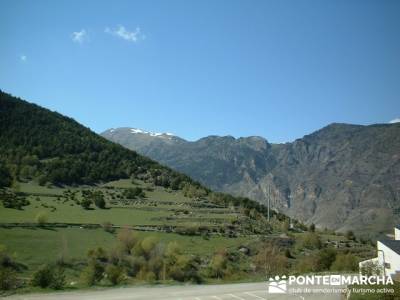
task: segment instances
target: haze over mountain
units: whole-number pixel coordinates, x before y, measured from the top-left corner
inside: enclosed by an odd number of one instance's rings
[[[400,205],[400,123],[393,124],[380,124],[367,126],[343,124],[332,124],[291,143],[281,144],[271,144],[265,138],[255,136],[236,139],[230,136],[210,136],[191,142],[172,135],[163,134],[155,135],[129,128],[118,128],[105,131],[102,136],[187,174],[200,182],[213,189],[251,198],[266,204],[269,197],[274,208],[297,219],[320,226],[341,230],[351,229],[360,232],[371,232],[375,234],[387,230],[399,221]]]

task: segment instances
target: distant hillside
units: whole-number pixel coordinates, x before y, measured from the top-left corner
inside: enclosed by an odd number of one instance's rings
[[[56,184],[90,184],[101,181],[108,181],[133,176],[148,179],[167,187],[173,185],[177,188],[181,187],[183,183],[193,181],[188,177],[176,172],[132,151],[110,142],[81,125],[72,119],[22,100],[0,91],[0,173],[2,178],[0,184],[4,186],[10,185],[13,179],[38,179],[41,184],[48,182]]]
[[[104,137],[148,156],[190,176],[213,189],[251,198],[265,204],[269,195],[275,208],[289,215],[309,223],[315,223],[322,227],[327,227],[342,230],[352,229],[361,232],[376,234],[387,230],[400,221],[400,124],[386,124],[365,126],[342,124],[332,124],[293,143],[279,144],[271,144],[261,137],[253,137],[241,138],[210,136],[194,142],[189,142],[177,137],[167,139],[142,133],[134,133],[128,128],[113,129],[102,133]]]

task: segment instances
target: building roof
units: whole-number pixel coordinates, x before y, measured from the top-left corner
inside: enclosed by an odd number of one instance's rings
[[[379,240],[379,242],[383,244],[389,248],[396,253],[400,255],[400,240]]]

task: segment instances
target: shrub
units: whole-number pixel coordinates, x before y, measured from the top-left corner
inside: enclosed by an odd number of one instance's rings
[[[141,248],[143,249],[143,253],[148,260],[151,256],[151,253],[156,246],[157,246],[158,242],[157,238],[149,236],[151,237],[149,237],[144,238],[141,242]]]
[[[224,255],[220,254],[215,254],[210,261],[209,266],[209,276],[213,278],[223,278],[225,274],[225,270],[227,266],[227,259]]]
[[[93,261],[85,268],[84,268],[81,274],[81,280],[84,284],[88,286],[92,286],[97,283],[103,278],[104,268],[100,263]]]
[[[346,235],[345,235],[348,240],[355,240],[356,238],[353,231],[350,230],[346,232]]]
[[[297,260],[296,267],[295,265],[296,272],[302,274],[312,272],[316,272],[318,271],[317,258],[314,256],[303,256]]]
[[[63,268],[59,267],[57,267],[53,272],[53,276],[52,281],[50,285],[51,288],[56,289],[61,289],[64,287],[65,283],[65,273]]]
[[[150,271],[151,272],[147,272],[145,276],[145,280],[150,283],[151,283],[155,282],[157,278],[154,272]]]
[[[105,209],[106,205],[106,203],[103,197],[97,197],[99,198],[95,198],[94,202],[97,207],[101,209]]]
[[[383,269],[381,264],[378,263],[380,262],[374,261],[368,261],[364,263],[361,268],[361,274],[365,275],[366,276],[378,276],[382,275],[382,273]]]
[[[40,226],[42,226],[48,222],[48,215],[44,212],[40,212],[36,215],[35,219],[36,223]]]
[[[103,227],[104,231],[111,233],[115,233],[115,228],[113,228],[113,224],[109,222],[104,222],[102,225],[102,229]]]
[[[18,195],[13,192],[7,191],[0,189],[0,200],[5,208],[13,208],[15,209],[22,210],[24,205],[25,206],[26,206],[30,204],[29,200],[25,197],[20,195]]]
[[[172,279],[183,282],[184,281],[190,281],[200,283],[202,279],[199,273],[199,265],[200,261],[199,261],[198,257],[194,256],[184,255],[177,256],[174,264],[169,266],[168,274]]]
[[[126,197],[128,199],[135,199],[137,197],[145,198],[145,194],[142,188],[138,187],[133,187],[135,188],[131,188],[124,190],[124,197]]]
[[[318,271],[320,271],[329,270],[333,262],[335,261],[336,257],[337,254],[335,249],[330,248],[326,248],[319,251],[317,257],[317,265]]]
[[[330,268],[334,271],[357,271],[358,269],[358,263],[357,258],[353,255],[349,253],[347,254],[339,254],[337,255],[335,260]]]
[[[96,249],[92,249],[88,251],[88,256],[91,261],[107,262],[108,260],[108,255],[106,251],[101,247],[97,247]]]
[[[83,198],[81,202],[80,203],[80,204],[83,208],[87,210],[88,209],[89,209],[92,203],[92,200],[88,198]]]
[[[279,247],[270,242],[266,242],[260,247],[260,251],[256,254],[253,260],[257,271],[261,271],[268,276],[279,274],[283,274],[287,268],[288,263],[288,259]]]
[[[118,234],[117,237],[118,241],[122,244],[125,249],[126,253],[130,253],[133,247],[138,243],[139,239],[139,238],[136,233],[131,230],[127,228],[123,228]]]
[[[112,285],[116,285],[122,282],[123,278],[123,271],[121,267],[110,264],[110,265],[107,266],[105,272],[107,278],[110,282]]]
[[[304,248],[312,250],[315,249],[320,249],[322,245],[319,237],[316,233],[310,232],[308,233],[307,233],[297,241],[297,248],[303,249]]]
[[[17,288],[19,283],[16,272],[13,269],[9,268],[5,268],[1,267],[0,270],[0,290],[9,290]]]
[[[365,263],[362,266],[360,272],[361,270],[362,275],[369,276],[378,276],[382,275],[383,271],[383,266],[376,261],[374,263],[373,261],[369,261]]]
[[[34,286],[38,286],[42,288],[46,288],[49,287],[55,289],[61,289],[65,284],[65,278],[64,271],[62,268],[53,266],[51,265],[45,265],[38,270],[33,274],[32,285]]]

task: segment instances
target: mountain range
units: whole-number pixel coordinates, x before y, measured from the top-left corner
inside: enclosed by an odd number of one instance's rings
[[[189,141],[171,134],[154,133],[127,127],[110,129],[102,133],[103,137],[140,153],[188,175],[212,189],[250,198],[267,205],[269,201],[272,208],[309,224],[314,223],[321,228],[328,228],[343,231],[351,229],[361,234],[374,235],[385,232],[400,221],[400,123],[390,124],[378,124],[366,126],[334,123],[290,143],[280,144],[269,143],[265,138],[257,136],[237,138],[230,136],[208,136],[195,141]]]

